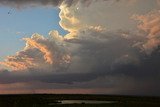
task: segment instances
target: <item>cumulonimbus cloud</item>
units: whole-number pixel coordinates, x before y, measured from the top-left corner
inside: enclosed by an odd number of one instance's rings
[[[144,90],[146,87],[153,86],[155,91],[155,86],[159,87],[159,70],[158,63],[159,55],[154,46],[149,49],[153,49],[149,56],[146,55],[146,51],[141,50],[152,40],[157,41],[159,36],[159,15],[158,11],[152,12],[147,15],[135,15],[134,18],[139,21],[138,28],[134,27],[135,21],[129,18],[133,15],[131,14],[137,12],[137,9],[133,10],[133,7],[128,4],[127,0],[106,0],[102,1],[98,0],[49,0],[44,1],[40,0],[25,1],[15,0],[11,1],[8,0],[4,1],[0,1],[1,5],[13,6],[13,7],[29,5],[39,5],[44,6],[55,5],[59,5],[60,11],[59,17],[61,18],[60,23],[61,27],[69,32],[68,34],[63,36],[59,35],[57,31],[52,31],[49,33],[49,37],[45,37],[39,34],[35,34],[30,38],[24,38],[26,45],[23,50],[16,53],[16,55],[6,57],[6,61],[0,62],[2,64],[12,68],[11,72],[6,70],[1,70],[0,75],[0,84],[31,83],[33,81],[37,81],[43,84],[51,84],[54,86],[46,86],[45,89],[60,88],[69,88],[67,87],[76,88],[100,88],[111,89],[119,93],[123,93],[127,90],[135,89],[134,93],[140,92],[140,90]],[[35,83],[32,88],[42,88],[42,86]],[[136,2],[134,7],[139,0],[132,0]],[[158,47],[160,43],[156,43],[156,47]],[[127,16],[130,12],[131,16]],[[145,91],[150,93],[150,90]],[[126,28],[133,28],[131,30]],[[156,0],[151,2],[157,2]],[[17,72],[12,72],[13,71],[19,71]],[[143,9],[139,11],[144,11]]]

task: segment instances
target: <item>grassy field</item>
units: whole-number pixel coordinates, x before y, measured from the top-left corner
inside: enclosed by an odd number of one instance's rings
[[[69,95],[57,94],[59,95],[51,94],[25,94],[23,95],[0,95],[0,107],[160,107],[160,97],[151,97],[133,96],[120,96],[102,95]],[[84,100],[109,101],[116,101],[116,103],[100,104],[60,104],[56,102],[63,100]]]

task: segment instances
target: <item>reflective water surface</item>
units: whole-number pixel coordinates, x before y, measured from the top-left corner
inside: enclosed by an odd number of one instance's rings
[[[51,105],[56,103],[59,104],[106,104],[113,103],[117,103],[117,101],[101,101],[87,100],[62,100],[60,101],[60,100],[53,103],[49,104]]]

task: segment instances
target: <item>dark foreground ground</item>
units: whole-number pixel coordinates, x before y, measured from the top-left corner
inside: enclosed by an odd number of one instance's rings
[[[128,96],[120,96],[102,95],[66,95],[58,94],[60,95],[44,94],[26,94],[24,95],[0,95],[0,107],[160,107],[160,97],[144,97]],[[116,103],[102,104],[65,104],[61,104],[57,101],[61,101],[62,100],[88,100],[105,101],[116,101]]]

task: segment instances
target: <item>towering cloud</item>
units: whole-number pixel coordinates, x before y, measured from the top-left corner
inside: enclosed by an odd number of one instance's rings
[[[54,66],[55,68],[54,70],[60,65],[65,67],[65,64],[69,64],[70,62],[70,55],[67,53],[66,48],[63,47],[64,43],[63,42],[63,38],[59,35],[57,31],[52,31],[48,34],[50,34],[50,37],[49,38],[45,38],[42,36],[38,34],[33,34],[31,38],[23,38],[26,42],[26,46],[22,51],[18,52],[17,53],[15,56],[9,56],[6,60],[5,62],[1,62],[1,64],[5,65],[19,71],[20,70],[33,69],[31,68],[45,69],[45,67],[49,67],[49,68]],[[52,69],[47,69],[48,72],[48,70],[50,71]]]

